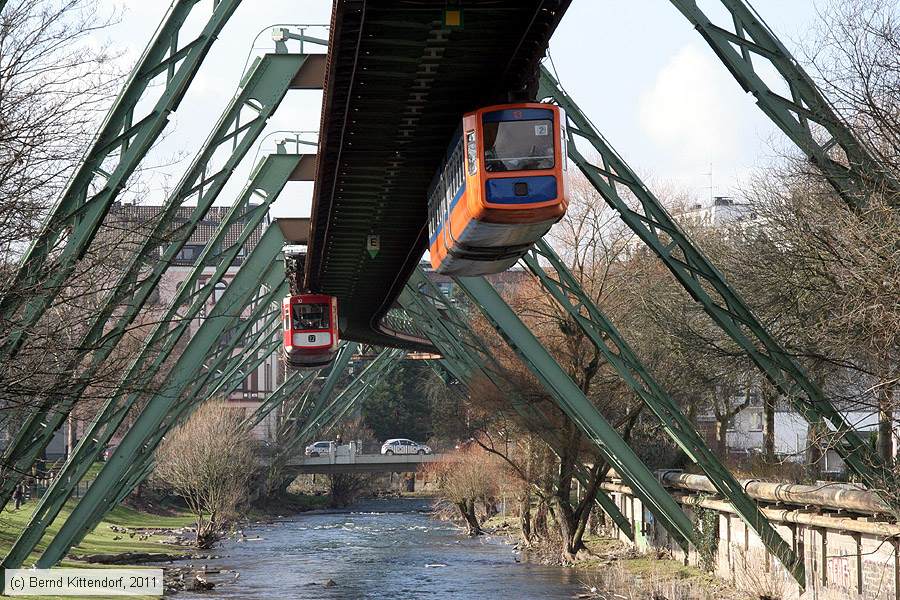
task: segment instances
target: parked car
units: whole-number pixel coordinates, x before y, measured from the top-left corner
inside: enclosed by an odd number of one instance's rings
[[[432,449],[426,445],[418,443],[408,439],[399,439],[389,439],[382,445],[381,454],[387,455],[414,454],[424,455],[432,453]]]
[[[318,441],[305,447],[305,456],[316,457],[322,454],[329,454],[335,450],[336,446],[334,441]]]

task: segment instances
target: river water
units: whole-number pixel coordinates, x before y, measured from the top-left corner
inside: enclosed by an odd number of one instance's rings
[[[209,568],[229,570],[208,578],[217,584],[213,591],[201,593],[182,592],[179,596],[190,600],[231,598],[252,599],[290,598],[305,599],[359,599],[370,598],[404,600],[423,598],[491,600],[498,599],[571,599],[585,589],[572,570],[517,562],[513,546],[506,537],[488,536],[468,538],[452,525],[431,519],[427,513],[428,501],[415,499],[366,501],[346,511],[305,513],[275,523],[243,529],[248,541],[229,540],[215,550],[223,558],[205,561]],[[330,579],[335,585],[325,586]]]

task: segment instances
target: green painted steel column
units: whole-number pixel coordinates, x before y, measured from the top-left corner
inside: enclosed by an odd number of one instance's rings
[[[486,381],[490,382],[504,395],[508,398],[515,411],[527,422],[533,424],[546,423],[546,418],[541,411],[522,401],[509,385],[500,385],[505,379],[494,357],[469,326],[465,318],[451,301],[442,299],[442,294],[418,268],[412,275],[400,298],[400,303],[415,316],[418,324],[426,328],[425,336],[442,352],[445,361],[456,369],[455,376],[462,382],[470,381],[473,376],[479,375]],[[621,512],[604,490],[598,490],[595,500],[624,534],[634,541],[634,530],[632,524]],[[676,525],[661,514],[660,519],[676,539],[680,539],[680,533]],[[558,439],[544,439],[555,452],[561,445]],[[440,302],[444,307],[444,314],[439,316],[436,306]],[[465,339],[473,340],[470,348],[463,347]],[[548,438],[553,437],[541,428],[539,433]]]
[[[215,4],[199,34],[192,38],[182,35],[182,27],[197,7],[209,5],[192,0],[177,0],[170,8],[110,110],[94,142],[57,203],[47,217],[37,238],[26,253],[7,294],[0,301],[0,316],[3,322],[14,324],[0,348],[0,360],[8,359],[17,352],[31,327],[51,304],[95,235],[114,200],[169,121],[170,114],[176,110],[211,46],[240,3],[240,0],[221,0]],[[156,93],[160,95],[147,114],[138,113],[138,121],[134,123],[135,111]],[[163,90],[149,84],[162,73],[168,73]]]
[[[7,502],[12,490],[18,482],[15,474],[25,472],[48,444],[78,399],[91,383],[93,376],[105,363],[155,290],[163,275],[220,194],[234,170],[252,147],[307,59],[307,55],[285,54],[268,54],[253,64],[242,82],[243,86],[230,102],[190,167],[168,197],[152,231],[132,258],[77,345],[80,350],[60,372],[60,380],[50,388],[65,390],[66,396],[52,396],[43,400],[39,409],[32,413],[4,454],[3,463],[10,473],[0,486],[0,507]],[[174,228],[175,218],[188,201],[197,200],[186,222]],[[211,168],[223,155],[228,157],[221,166],[211,173]],[[162,239],[169,240],[159,256],[157,250]],[[89,353],[88,365],[82,370],[79,366]],[[68,380],[77,373],[74,383]]]
[[[460,286],[538,378],[560,406],[599,448],[604,457],[635,489],[640,490],[649,504],[648,508],[657,515],[664,515],[675,527],[684,540],[697,546],[696,535],[690,520],[656,478],[599,412],[553,358],[484,278],[454,278]]]
[[[274,390],[270,394],[251,415],[248,415],[242,424],[246,429],[251,430],[264,420],[277,406],[291,399],[304,384],[313,381],[320,371],[318,370],[295,370],[288,375],[283,383]]]
[[[242,344],[251,346],[248,350],[234,355],[237,344],[230,344],[215,351],[204,364],[205,372],[186,389],[188,393],[206,400],[216,396],[227,397],[283,342],[277,338],[281,327],[281,301],[289,292],[289,284],[285,283],[269,290],[255,301],[257,305],[250,317],[242,322],[231,335]],[[258,350],[262,350],[268,354],[260,354]]]
[[[310,436],[331,427],[349,411],[359,399],[370,393],[379,379],[387,376],[405,354],[404,350],[386,348],[346,387],[329,403],[313,410],[301,429],[294,435],[292,440],[281,451],[282,455],[290,456],[300,447],[309,440]]]
[[[695,0],[671,0],[672,4],[689,20],[745,91],[753,94],[759,107],[807,156],[852,208],[864,209],[873,190],[886,187],[894,206],[900,209],[900,185],[877,157],[878,153],[855,134],[837,113],[812,79],[757,13],[744,0],[720,0],[720,5],[729,13],[717,26],[698,6]],[[789,92],[789,98],[765,82],[772,80],[773,70],[778,76],[777,83]],[[846,155],[849,168],[839,159],[833,158],[835,145]]]
[[[321,413],[340,379],[345,372],[352,358],[360,345],[356,342],[348,342],[342,345],[330,366],[330,370],[320,389],[316,393],[316,398],[310,410],[310,415],[314,416]],[[288,446],[293,447],[296,443],[296,429],[300,420],[305,416],[291,412],[278,435],[280,439],[288,438]]]
[[[37,563],[39,567],[44,568],[57,564],[65,555],[82,530],[96,507],[101,505],[127,470],[132,456],[139,452],[147,437],[156,430],[177,402],[184,387],[193,380],[198,363],[206,356],[224,330],[237,319],[243,308],[261,285],[272,287],[283,281],[283,275],[270,267],[280,253],[284,239],[278,227],[272,224],[267,230],[201,326],[192,338],[172,369],[161,390],[153,396],[114,452]]]
[[[720,493],[730,502],[738,514],[750,528],[754,530],[768,550],[776,557],[804,588],[806,583],[804,566],[790,546],[769,523],[759,510],[756,503],[746,494],[743,487],[713,453],[677,404],[656,381],[612,323],[583,290],[575,277],[547,243],[541,239],[523,258],[523,262],[561,307],[571,316],[626,384],[658,418],[666,431],[692,461],[700,466]],[[549,265],[552,275],[540,265],[541,258]]]
[[[900,504],[890,491],[898,488],[897,478],[885,466],[882,460],[855,432],[853,427],[833,405],[823,391],[809,376],[804,368],[770,334],[720,272],[683,232],[656,197],[606,141],[546,69],[541,68],[539,96],[552,99],[567,112],[568,155],[595,188],[635,234],[659,257],[679,282],[712,319],[748,355],[767,378],[807,421],[813,424],[826,424],[832,436],[839,441],[834,447],[850,468],[891,506],[896,514],[900,514]],[[575,141],[576,137],[589,143],[599,155],[601,166],[596,166],[582,155]],[[627,202],[618,192],[618,185],[624,185],[638,202]]]
[[[250,181],[212,237],[191,272],[179,288],[165,313],[123,376],[116,389],[87,429],[70,457],[42,498],[25,528],[3,562],[4,568],[19,568],[56,517],[75,487],[103,451],[131,408],[144,394],[131,391],[148,385],[210,298],[217,282],[223,277],[243,246],[267,214],[268,207],[281,191],[300,160],[300,155],[271,155],[262,161],[252,175]],[[230,235],[233,224],[242,219],[247,219],[237,239],[228,248],[224,244],[226,237]],[[216,268],[204,285],[194,290],[207,267],[217,262]],[[251,199],[260,197],[266,200],[250,212],[244,212]],[[179,312],[185,302],[191,302],[184,314]],[[144,363],[155,357],[149,367]]]
[[[617,505],[602,489],[598,489],[593,502],[602,509],[611,519],[616,526],[629,540],[634,541],[634,528],[631,522],[621,512]],[[512,405],[518,414],[527,424],[528,429],[537,433],[543,441],[557,456],[561,456],[561,444],[559,439],[554,437],[541,426],[547,422],[537,414],[529,414],[521,403],[513,401]],[[575,477],[583,487],[587,488],[591,484],[587,468],[581,464],[575,466]],[[451,367],[446,359],[442,359],[442,363],[449,372],[453,373],[462,384],[470,387],[466,380],[457,375],[458,367]]]

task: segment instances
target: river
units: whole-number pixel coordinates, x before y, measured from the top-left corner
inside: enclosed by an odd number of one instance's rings
[[[213,591],[201,593],[184,592],[178,595],[190,600],[234,598],[249,599],[293,598],[302,599],[356,599],[371,598],[405,600],[424,598],[492,600],[497,599],[571,599],[585,589],[572,570],[517,562],[512,543],[503,536],[467,537],[450,524],[431,519],[427,513],[429,503],[423,499],[365,501],[345,511],[305,513],[269,524],[245,528],[246,541],[229,540],[215,550],[222,558],[203,561],[211,569],[223,569],[222,573],[208,577],[217,585]]]

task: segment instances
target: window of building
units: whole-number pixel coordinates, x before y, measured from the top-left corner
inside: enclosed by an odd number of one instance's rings
[[[227,285],[223,282],[220,281],[215,284],[213,295],[213,299],[214,303],[218,303],[224,294],[227,287]]]
[[[204,246],[200,245],[189,244],[184,246],[183,246],[176,256],[176,261],[194,263],[201,254],[203,250]]]

